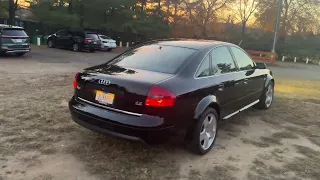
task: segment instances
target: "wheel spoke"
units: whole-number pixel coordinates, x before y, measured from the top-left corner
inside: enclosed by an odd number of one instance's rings
[[[206,149],[210,146],[209,143],[209,137],[207,133],[205,133],[204,139],[203,148]]]
[[[209,148],[210,148],[214,141],[216,133],[216,129],[217,123],[216,117],[212,114],[210,114],[204,119],[203,124],[201,128],[200,137],[200,144],[203,149],[206,150]]]

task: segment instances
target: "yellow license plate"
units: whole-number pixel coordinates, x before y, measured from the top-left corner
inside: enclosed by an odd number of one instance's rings
[[[106,93],[102,91],[96,91],[96,95],[95,100],[103,104],[113,104],[113,103],[115,96],[114,94],[110,93]]]

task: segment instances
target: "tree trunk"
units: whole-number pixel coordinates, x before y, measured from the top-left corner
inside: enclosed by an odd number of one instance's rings
[[[60,8],[63,7],[64,3],[63,0],[60,0],[59,2],[59,6]]]
[[[14,0],[9,0],[9,15],[8,24],[10,25],[14,25],[15,21],[15,4]]]
[[[68,13],[71,14],[72,14],[73,10],[73,5],[72,0],[69,0]]]
[[[243,40],[245,36],[246,24],[247,23],[244,19],[242,22],[242,34],[241,39]]]
[[[143,12],[147,2],[147,0],[142,0],[142,4],[141,2],[142,5],[141,8],[141,12]]]

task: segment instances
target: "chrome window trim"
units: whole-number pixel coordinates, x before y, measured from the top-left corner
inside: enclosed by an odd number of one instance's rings
[[[142,116],[142,114],[136,113],[131,112],[117,109],[109,107],[95,103],[92,102],[79,97],[76,98],[82,101],[91,105],[97,106],[105,109],[108,110],[120,113],[127,114],[127,115],[140,116],[138,117]]]

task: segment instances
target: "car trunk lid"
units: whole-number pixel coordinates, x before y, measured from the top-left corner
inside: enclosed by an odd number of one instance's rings
[[[173,74],[162,73],[149,71],[145,70],[141,70],[129,68],[125,68],[114,65],[102,65],[87,69],[78,78],[78,86],[76,90],[76,95],[77,97],[97,104],[116,109],[136,113],[145,113],[145,101],[149,91],[153,85],[159,82],[169,78],[173,76]]]

